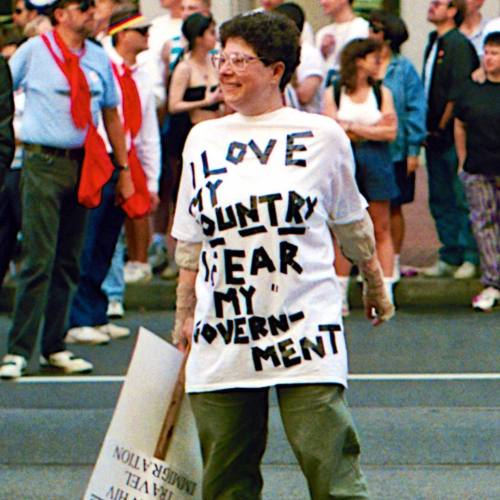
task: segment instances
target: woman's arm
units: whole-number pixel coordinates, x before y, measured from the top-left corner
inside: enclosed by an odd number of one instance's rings
[[[455,146],[458,159],[458,170],[459,172],[463,170],[463,168],[467,154],[466,147],[466,141],[467,135],[465,123],[455,117],[454,124],[454,132]]]
[[[337,114],[338,110],[334,98],[333,86],[328,86],[324,91],[323,98],[324,106],[322,114],[330,117],[336,120],[337,118]]]
[[[392,94],[386,87],[382,86],[381,88],[382,94],[382,102],[381,111],[383,115],[382,119],[375,125],[364,125],[357,123],[351,123],[349,129],[355,135],[363,139],[375,141],[391,141],[395,140],[397,133],[397,117],[395,111]]]
[[[169,90],[168,109],[170,113],[177,113],[186,112],[211,105],[221,100],[220,89],[217,87],[214,91],[207,89],[205,96],[205,98],[197,101],[185,101],[184,96],[185,92],[189,87],[190,82],[191,70],[188,63],[184,61],[179,63],[173,72]]]
[[[196,303],[195,284],[198,271],[198,264],[201,248],[201,244],[197,243],[192,243],[179,240],[177,243],[175,257],[176,262],[179,267],[179,275],[178,284],[176,292],[176,310],[174,328],[172,335],[172,341],[181,350],[185,350],[186,346],[191,342],[192,328],[190,332],[186,325],[192,325]]]

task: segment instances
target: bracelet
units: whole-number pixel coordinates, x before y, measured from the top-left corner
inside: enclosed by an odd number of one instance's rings
[[[118,169],[121,171],[129,171],[130,169],[128,164],[124,164],[126,165],[118,165]]]

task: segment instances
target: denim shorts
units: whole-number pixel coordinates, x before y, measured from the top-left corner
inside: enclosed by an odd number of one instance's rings
[[[387,142],[369,141],[362,142],[353,144],[354,155],[356,160],[356,180],[360,191],[368,201],[379,201],[390,200],[398,196],[400,193],[396,183],[396,178],[393,164]]]
[[[396,206],[400,206],[414,201],[415,193],[415,182],[416,176],[414,172],[409,175],[407,173],[407,161],[405,160],[394,162],[394,166],[396,181],[400,194],[391,200],[391,205]]]

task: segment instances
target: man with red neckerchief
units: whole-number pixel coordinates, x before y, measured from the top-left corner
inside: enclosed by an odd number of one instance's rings
[[[125,132],[130,165],[136,193],[124,204],[118,207],[114,202],[113,194],[118,172],[114,174],[103,189],[103,203],[90,214],[81,261],[81,279],[71,308],[66,343],[105,344],[114,339],[129,336],[130,329],[109,323],[107,315],[108,298],[102,288],[102,284],[109,270],[115,248],[125,217],[142,218],[158,206],[158,181],[160,169],[160,137],[153,88],[146,70],[136,64],[138,54],[147,48],[149,24],[135,7],[120,8],[112,15],[109,30],[112,43],[104,43],[111,62],[120,100],[118,108]],[[106,137],[104,130],[99,130],[102,136]],[[111,148],[108,143],[107,149],[110,154]]]
[[[17,290],[12,326],[9,333],[7,353],[0,367],[0,378],[15,379],[22,375],[34,350],[39,330],[43,322],[40,364],[67,374],[90,372],[93,368],[91,363],[67,350],[64,343],[65,325],[71,301],[79,276],[79,260],[83,242],[88,208],[100,204],[102,187],[112,175],[114,169],[95,127],[100,112],[114,153],[116,168],[121,168],[116,192],[117,202],[121,203],[134,194],[123,130],[116,108],[118,101],[111,66],[102,48],[85,40],[94,28],[94,5],[92,0],[59,0],[46,5],[55,29],[43,37],[35,37],[24,44],[10,60],[14,88],[23,87],[26,95],[26,107],[22,122],[21,139],[24,144],[22,191],[23,214],[22,219],[24,257]]]

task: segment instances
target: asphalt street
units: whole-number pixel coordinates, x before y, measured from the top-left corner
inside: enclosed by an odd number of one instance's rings
[[[391,322],[375,329],[363,318],[360,310],[355,310],[345,322],[351,375],[348,396],[362,440],[362,459],[373,497],[383,499],[500,499],[499,471],[500,401],[498,362],[499,356],[500,308],[489,314],[478,314],[465,307],[442,308],[403,308]],[[107,428],[133,348],[138,327],[143,326],[168,340],[173,318],[172,312],[134,312],[118,323],[131,327],[134,333],[130,338],[115,341],[105,346],[75,346],[74,351],[91,359],[96,369],[88,378],[58,377],[38,372],[36,363],[30,364],[30,376],[19,383],[0,383],[0,499],[69,500],[81,498]],[[274,395],[271,395],[270,432],[268,448],[264,458],[265,499],[308,499],[306,486],[283,432]],[[0,315],[0,352],[4,348],[10,319]]]

